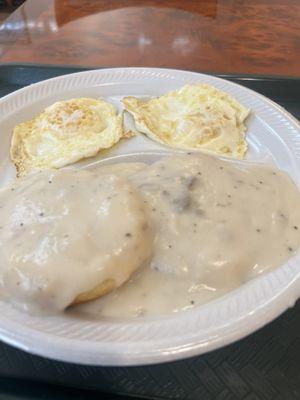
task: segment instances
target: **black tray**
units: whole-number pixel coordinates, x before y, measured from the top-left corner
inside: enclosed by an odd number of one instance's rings
[[[7,398],[9,393],[14,398],[36,399],[43,398],[74,399],[85,398],[122,399],[115,394],[153,399],[222,400],[293,400],[300,399],[300,300],[294,308],[287,311],[280,317],[257,332],[238,342],[202,356],[165,364],[141,367],[105,367],[83,366],[59,362],[28,354],[0,342],[0,398]],[[275,77],[267,77],[219,74],[218,76],[251,88],[269,97],[283,106],[300,120],[300,79]],[[88,68],[72,67],[9,64],[0,66],[0,97],[32,83],[59,75],[82,71]],[[66,387],[81,388],[85,391],[74,391]],[[64,389],[50,386],[49,384],[63,385]],[[110,396],[99,392],[115,393]],[[86,392],[87,388],[96,392]],[[32,385],[32,381],[40,383]]]

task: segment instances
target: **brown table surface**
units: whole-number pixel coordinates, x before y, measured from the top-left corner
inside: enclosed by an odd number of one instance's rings
[[[0,62],[23,62],[93,66],[144,66],[167,67],[209,72],[253,73],[258,74],[300,76],[300,0],[131,0],[28,0],[11,15],[0,28]]]

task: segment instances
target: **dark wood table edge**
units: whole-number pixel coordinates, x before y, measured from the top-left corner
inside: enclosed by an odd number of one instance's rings
[[[102,69],[109,69],[128,68],[141,69],[146,68],[167,70],[184,71],[198,73],[220,77],[228,77],[249,80],[253,79],[262,81],[263,80],[275,80],[294,81],[300,80],[300,76],[273,75],[258,74],[248,73],[242,73],[234,72],[230,73],[226,72],[215,72],[203,70],[190,70],[177,68],[167,67],[158,67],[136,66],[124,66],[120,67],[116,66],[106,66],[100,65],[88,66],[73,64],[51,64],[23,62],[5,62],[0,64],[0,68],[6,67],[18,67],[22,68],[23,67],[41,68],[46,69],[52,68],[69,69],[77,69],[80,71],[86,71]]]

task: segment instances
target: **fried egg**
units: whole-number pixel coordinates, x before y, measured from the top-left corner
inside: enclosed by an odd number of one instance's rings
[[[16,167],[18,176],[23,176],[32,171],[54,168],[59,168],[97,154],[100,150],[110,148],[122,138],[132,136],[132,133],[125,133],[123,126],[123,113],[118,115],[114,106],[101,99],[85,98],[75,98],[64,101],[59,101],[51,105],[31,120],[18,124],[14,130],[11,145],[11,157]]]
[[[212,86],[205,84],[188,84],[178,90],[172,91],[158,98],[154,98],[147,101],[133,97],[124,97],[123,102],[125,108],[134,118],[137,129],[159,143],[182,149],[202,149],[239,159],[243,158],[247,150],[247,143],[245,139],[246,126],[245,121],[250,111],[227,93],[223,92]]]

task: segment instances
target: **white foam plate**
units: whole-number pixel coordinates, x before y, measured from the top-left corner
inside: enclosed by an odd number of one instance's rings
[[[295,303],[300,293],[300,257],[299,253],[279,268],[253,280],[228,294],[203,306],[186,311],[159,317],[146,317],[128,320],[124,319],[82,320],[73,316],[36,317],[24,314],[4,301],[0,301],[0,338],[5,342],[32,353],[55,359],[83,364],[106,365],[133,365],[157,363],[200,354],[227,344],[241,338],[266,324]],[[231,82],[207,75],[175,70],[147,68],[122,68],[90,71],[55,78],[29,86],[0,99],[0,187],[14,179],[15,171],[9,159],[9,147],[13,127],[18,123],[28,119],[55,101],[76,97],[103,97],[121,109],[120,99],[126,95],[157,96],[188,83],[206,82],[229,93],[246,106],[252,109],[252,114],[248,121],[248,137],[249,149],[246,160],[274,164],[288,172],[299,187],[300,183],[300,125],[295,119],[279,106],[261,95]],[[139,159],[153,157],[153,153],[172,151],[141,136],[120,143],[111,151],[94,159],[78,163],[82,168],[94,162],[116,161],[121,158]]]

